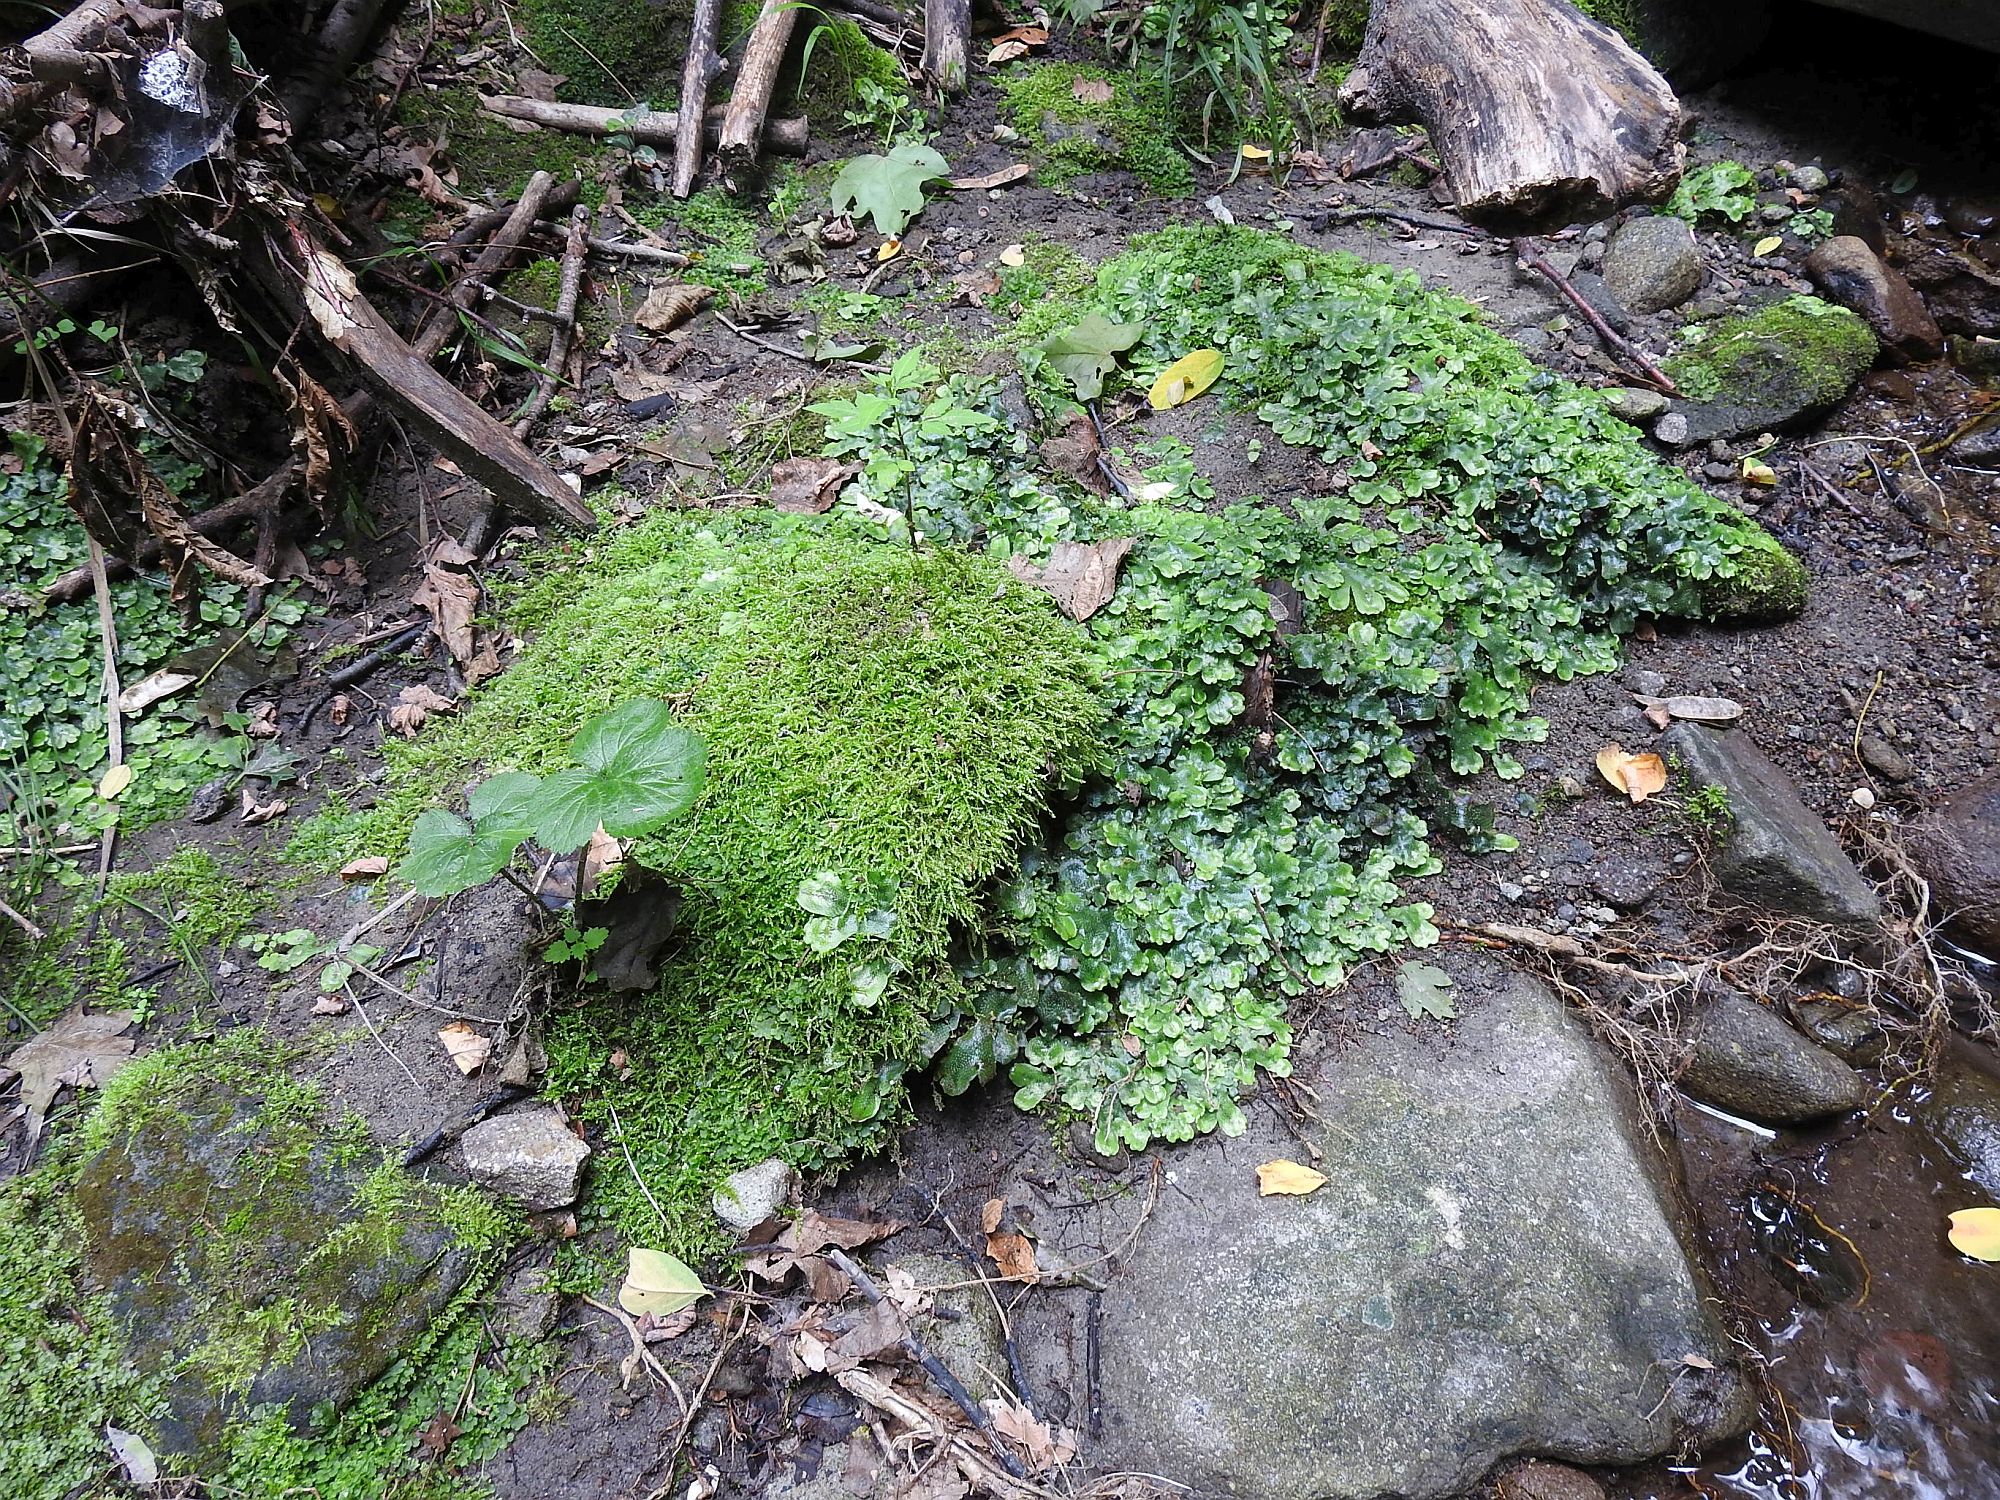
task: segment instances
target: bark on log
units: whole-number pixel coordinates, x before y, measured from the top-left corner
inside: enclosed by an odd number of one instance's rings
[[[573,491],[502,424],[455,387],[392,328],[359,289],[353,275],[340,259],[313,240],[298,221],[288,221],[268,244],[246,235],[249,267],[282,304],[302,312],[329,346],[348,358],[379,398],[469,477],[487,487],[501,506],[536,523],[593,528],[596,520]]]
[[[534,172],[494,238],[481,251],[449,294],[447,307],[433,311],[410,341],[418,357],[427,362],[435,358],[459,331],[458,310],[469,309],[480,293],[483,284],[499,272],[521,247],[556,185],[550,173]]]
[[[292,78],[281,89],[278,96],[296,136],[302,135],[308,123],[317,113],[329,89],[353,67],[381,21],[388,0],[336,0],[305,49],[306,56]]]
[[[926,0],[924,11],[924,46],[921,63],[922,72],[944,93],[961,93],[968,85],[971,24],[971,0]]]
[[[481,104],[490,113],[575,133],[602,135],[626,133],[639,143],[652,145],[671,144],[679,138],[677,111],[623,111],[611,108],[554,102],[509,95],[483,97]],[[766,121],[763,146],[774,154],[804,156],[809,140],[809,120],[802,117]],[[704,138],[719,139],[728,107],[720,106],[708,109],[704,116]]]
[[[679,110],[697,118],[705,111],[710,83],[722,67],[722,60],[715,50],[722,0],[696,0],[688,53],[683,70]],[[700,167],[703,151],[703,132],[688,131],[676,133],[672,191],[676,198],[688,198]]]
[[[1361,57],[1340,93],[1342,105],[1360,116],[1418,121],[1428,129],[1460,213],[1496,228],[1523,233],[1602,217],[1623,203],[1660,200],[1676,186],[1684,164],[1680,106],[1668,83],[1613,30],[1585,17],[1564,0],[1374,0]]]
[[[777,78],[799,11],[797,0],[766,0],[749,38],[726,111],[718,147],[726,170],[739,170],[755,163]]]

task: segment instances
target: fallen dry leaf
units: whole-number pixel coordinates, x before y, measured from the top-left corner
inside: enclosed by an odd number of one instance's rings
[[[350,1008],[349,1003],[339,996],[327,994],[318,997],[311,1008],[311,1013],[315,1015],[328,1016],[345,1014]]]
[[[118,710],[125,715],[136,715],[153,704],[198,682],[197,674],[164,669],[155,672],[124,690],[118,700]]]
[[[642,329],[657,334],[668,332],[701,310],[716,296],[714,289],[701,285],[682,283],[660,283],[652,287],[633,320]]]
[[[241,794],[239,821],[246,826],[256,826],[268,823],[283,815],[289,808],[288,801],[276,799],[260,804],[246,787]]]
[[[1983,1206],[1951,1212],[1948,1216],[1949,1227],[1947,1237],[1950,1244],[1962,1254],[1986,1262],[2000,1261],[2000,1208]]]
[[[1033,1284],[1039,1280],[1039,1271],[1032,1242],[1019,1232],[1005,1231],[986,1235],[986,1251],[999,1269],[1003,1279]]]
[[[398,694],[398,701],[390,710],[387,716],[389,727],[409,738],[414,738],[432,713],[453,713],[457,705],[423,684],[413,684],[403,688]]]
[[[243,732],[246,737],[253,739],[275,739],[281,734],[276,703],[266,702],[257,707],[245,724]]]
[[[1674,695],[1663,698],[1634,694],[1635,699],[1649,710],[1659,708],[1669,719],[1679,719],[1715,725],[1730,724],[1741,718],[1744,712],[1743,706],[1734,700],[1722,697],[1690,695]]]
[[[430,617],[435,631],[453,660],[461,664],[470,659],[474,651],[473,620],[481,594],[478,581],[469,570],[477,558],[450,535],[439,535],[424,559],[422,579],[411,595],[411,603]]]
[[[993,66],[1019,59],[1028,55],[1030,48],[1025,42],[1018,40],[1005,40],[994,45],[988,53],[986,61],[988,66]]]
[[[386,874],[389,867],[389,861],[384,856],[369,856],[353,859],[341,867],[339,875],[342,880],[363,880],[377,878]]]
[[[440,1029],[437,1036],[448,1056],[463,1074],[469,1075],[485,1064],[491,1054],[492,1042],[464,1021],[454,1021]]]
[[[771,503],[774,509],[785,512],[807,514],[822,513],[831,508],[845,482],[859,472],[859,466],[824,457],[793,457],[774,464],[771,471]]]
[[[338,694],[329,702],[329,717],[335,727],[343,727],[348,723],[353,701],[345,694]]]
[[[1114,87],[1109,81],[1079,77],[1073,80],[1072,89],[1073,97],[1080,102],[1096,104],[1110,103],[1114,95]]]
[[[114,800],[130,787],[134,774],[129,764],[121,763],[110,768],[99,781],[96,794],[105,801]]]
[[[1326,1176],[1314,1169],[1287,1159],[1277,1159],[1260,1165],[1256,1168],[1260,1196],[1283,1195],[1303,1196],[1312,1193],[1327,1183]]]
[[[998,1231],[1005,1215],[1005,1199],[995,1197],[989,1200],[983,1205],[981,1219],[981,1232],[989,1235]]]
[[[1596,758],[1597,769],[1609,784],[1636,804],[1663,790],[1667,783],[1666,767],[1660,756],[1653,752],[1630,753],[1614,742],[1600,750]]]
[[[808,1208],[771,1242],[765,1253],[747,1258],[743,1263],[751,1274],[773,1281],[782,1280],[805,1260],[830,1246],[849,1249],[884,1238],[906,1226],[897,1220],[868,1221],[829,1217]]]
[[[1048,564],[1038,567],[1019,554],[1009,559],[1009,567],[1015,576],[1051,594],[1064,614],[1081,623],[1114,597],[1119,566],[1134,544],[1132,538],[1114,538],[1087,545],[1073,542],[1057,542],[1052,549]]]
[[[1065,1463],[1075,1456],[1077,1446],[1074,1434],[1067,1430],[1036,1419],[1026,1407],[1004,1398],[990,1398],[982,1403],[995,1430],[1017,1446],[1031,1473],[1040,1474]]]
[[[25,1115],[25,1142],[30,1148],[40,1136],[47,1111],[63,1086],[79,1089],[100,1086],[129,1061],[137,1043],[123,1034],[135,1020],[132,1011],[87,1012],[79,1005],[66,1012],[43,1031],[15,1050],[6,1060],[6,1065],[20,1075],[20,1099]]]
[[[1019,162],[980,176],[949,179],[950,186],[955,189],[967,191],[990,190],[1019,181],[1031,175],[1033,168],[1031,163]]]
[[[1019,267],[1025,264],[1026,253],[1024,244],[1015,243],[1007,246],[1001,251],[998,258],[1001,264],[1010,267]]]

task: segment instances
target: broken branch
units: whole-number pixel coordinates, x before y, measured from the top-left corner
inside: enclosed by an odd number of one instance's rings
[[[725,170],[741,170],[755,163],[774,87],[798,13],[797,0],[766,0],[749,38],[722,124],[719,146]]]
[[[1514,252],[1523,265],[1544,277],[1582,316],[1604,342],[1636,366],[1645,382],[1664,394],[1677,397],[1682,394],[1672,380],[1638,349],[1614,330],[1598,311],[1525,237],[1513,240]]]
[[[723,65],[715,49],[722,0],[696,0],[688,51],[683,70],[679,110],[703,119],[710,84]],[[676,131],[672,192],[677,199],[688,197],[701,164],[704,131]]]
[[[509,95],[494,95],[481,99],[482,107],[490,113],[574,133],[598,135],[626,134],[640,144],[657,145],[676,143],[679,133],[678,111],[630,110],[547,101]],[[777,155],[804,156],[809,139],[809,121],[805,116],[765,121],[763,132],[764,148]],[[726,106],[704,111],[704,137],[719,139],[727,112]]]

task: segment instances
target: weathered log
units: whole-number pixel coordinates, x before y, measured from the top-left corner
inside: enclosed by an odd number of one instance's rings
[[[703,115],[711,82],[724,65],[715,48],[722,0],[696,0],[688,53],[684,62],[679,109],[692,117]],[[703,132],[676,132],[672,192],[677,199],[689,196],[703,156]]]
[[[246,235],[246,263],[272,296],[305,315],[327,345],[348,359],[377,396],[470,478],[487,487],[502,507],[535,523],[592,528],[596,520],[573,491],[513,433],[454,386],[393,329],[361,291],[346,264],[311,237],[301,222],[292,218],[271,241]]]
[[[303,50],[304,55],[292,78],[279,90],[279,98],[296,136],[317,113],[329,89],[354,66],[382,19],[388,0],[335,0],[318,29]]]
[[[1427,128],[1460,213],[1497,228],[1522,232],[1600,218],[1624,203],[1659,200],[1677,185],[1684,163],[1680,105],[1668,84],[1617,32],[1582,15],[1565,0],[1374,0],[1364,47],[1340,95],[1343,106],[1363,117],[1419,121]]]
[[[777,78],[799,11],[797,0],[764,0],[762,11],[750,34],[726,110],[718,146],[725,168],[738,171],[755,163]]]
[[[511,427],[517,437],[525,439],[535,420],[546,409],[564,375],[575,331],[584,271],[591,213],[587,204],[574,208],[568,229],[548,362],[530,397],[517,413]]]
[[[546,101],[511,95],[495,95],[482,98],[482,106],[490,113],[575,133],[601,135],[626,134],[639,143],[652,145],[671,144],[679,138],[677,111],[638,111]],[[765,121],[764,147],[774,154],[803,156],[809,140],[809,120],[801,117]],[[719,105],[704,112],[704,138],[719,140],[728,107]]]
[[[495,276],[521,247],[557,184],[550,174],[539,171],[533,174],[492,240],[482,248],[469,267],[466,275],[452,288],[444,308],[434,310],[416,332],[410,342],[419,358],[428,361],[435,358],[459,330],[458,312],[470,308],[487,280]]]
[[[968,84],[971,23],[971,0],[926,0],[924,11],[924,46],[921,62],[922,71],[941,92],[952,93],[962,92]]]

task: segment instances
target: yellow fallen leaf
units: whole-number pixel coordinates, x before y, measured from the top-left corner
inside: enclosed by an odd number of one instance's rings
[[[1149,403],[1154,410],[1164,410],[1192,399],[1209,389],[1219,377],[1224,367],[1224,355],[1216,349],[1198,349],[1178,359],[1161,374],[1149,391]]]
[[[1248,160],[1268,160],[1272,154],[1269,148],[1258,145],[1245,143],[1240,148],[1241,155]]]
[[[1773,235],[1761,239],[1753,246],[1753,255],[1760,257],[1771,255],[1781,248],[1783,242],[1781,237]]]
[[[492,1049],[492,1041],[464,1021],[454,1021],[441,1028],[437,1035],[448,1056],[463,1074],[470,1075],[488,1062]]]
[[[1324,1186],[1328,1179],[1317,1170],[1286,1159],[1279,1159],[1262,1164],[1256,1169],[1260,1196],[1283,1195],[1307,1195]]]
[[[1741,471],[1743,479],[1748,482],[1762,486],[1774,486],[1777,482],[1777,475],[1773,469],[1754,457],[1746,457],[1742,462]]]
[[[883,242],[876,251],[875,258],[878,263],[886,262],[899,254],[902,248],[901,238],[891,237]]]
[[[115,800],[129,787],[133,779],[133,773],[129,764],[120,764],[109,769],[99,782],[97,790],[99,797],[105,800]]]
[[[1650,752],[1635,754],[1625,751],[1621,745],[1613,743],[1600,750],[1596,758],[1597,770],[1611,786],[1636,804],[1663,790],[1667,783],[1666,768],[1660,756]]]
[[[618,1304],[628,1313],[636,1317],[649,1314],[664,1318],[692,1305],[707,1294],[707,1289],[684,1262],[667,1253],[632,1246],[629,1251],[628,1274],[619,1291]]]
[[[1025,247],[1020,244],[1010,244],[1001,251],[998,258],[1001,264],[1011,267],[1018,267],[1025,264]]]
[[[1980,1207],[1951,1212],[1948,1239],[1952,1246],[1962,1254],[1986,1262],[2000,1261],[2000,1208]]]

